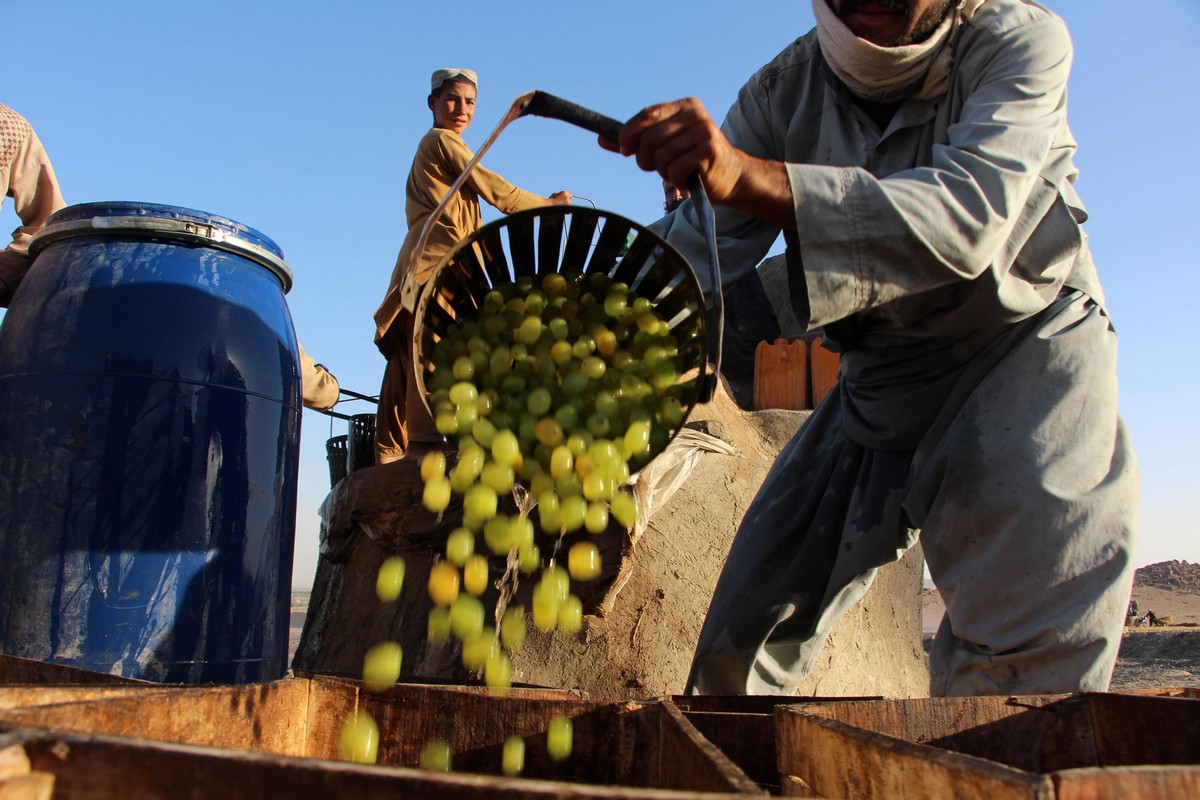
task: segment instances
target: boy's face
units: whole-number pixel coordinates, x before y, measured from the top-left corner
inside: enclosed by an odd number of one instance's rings
[[[461,135],[471,123],[475,112],[476,94],[476,87],[468,82],[453,81],[444,83],[439,93],[430,97],[428,102],[434,116],[434,127],[449,130]]]

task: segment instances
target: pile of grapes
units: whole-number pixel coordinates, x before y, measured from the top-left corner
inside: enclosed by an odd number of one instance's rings
[[[581,630],[583,605],[572,584],[595,580],[601,573],[600,551],[592,539],[608,529],[612,520],[629,530],[639,513],[628,484],[630,477],[664,447],[686,417],[685,385],[680,383],[681,343],[650,301],[603,274],[566,271],[496,286],[484,296],[477,315],[451,324],[431,350],[425,388],[437,428],[455,447],[457,458],[433,451],[420,461],[424,507],[438,514],[448,509],[455,494],[462,499],[462,524],[448,535],[444,556],[429,571],[428,594],[434,605],[428,617],[428,639],[433,642],[460,641],[462,665],[498,692],[511,686],[511,656],[524,644],[528,621],[525,607],[509,604],[521,579],[533,581],[530,616],[537,630],[572,635]],[[368,685],[385,686],[399,679],[399,645],[387,642],[368,651],[363,676]],[[385,563],[379,578],[380,598],[399,596],[398,581],[384,573],[397,567]],[[500,592],[490,620],[481,598],[491,585]],[[491,559],[504,559],[503,576],[493,581]]]

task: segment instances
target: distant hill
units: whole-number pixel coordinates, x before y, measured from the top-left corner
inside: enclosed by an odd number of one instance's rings
[[[1200,594],[1200,564],[1193,564],[1186,561],[1173,560],[1161,562],[1143,567],[1135,571],[1134,586],[1153,588],[1195,594]]]

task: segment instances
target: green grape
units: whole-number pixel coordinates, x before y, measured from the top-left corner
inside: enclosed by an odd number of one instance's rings
[[[532,478],[530,482],[530,492],[535,499],[540,499],[548,491],[553,491],[555,487],[555,480],[550,472],[538,472]]]
[[[498,648],[495,632],[492,627],[488,626],[475,635],[464,641],[462,647],[461,660],[464,667],[472,672],[479,673],[483,671],[488,660]]]
[[[574,472],[574,457],[569,446],[563,445],[559,445],[552,450],[549,472],[552,477],[556,480]]]
[[[538,505],[539,523],[543,531],[547,533],[557,533],[560,529],[559,511],[560,507],[559,499],[556,493],[552,491],[546,491],[538,499]]]
[[[401,556],[390,556],[380,566],[377,576],[376,589],[377,595],[382,602],[393,602],[400,596],[405,572],[405,562]]]
[[[589,415],[586,422],[587,429],[595,438],[602,438],[607,436],[611,428],[611,422],[610,418],[600,413],[594,413]]]
[[[475,365],[469,356],[460,356],[453,361],[452,373],[457,381],[468,381],[473,378],[475,370]]]
[[[511,777],[519,776],[523,772],[525,757],[525,742],[520,736],[509,736],[504,743],[502,753],[502,771],[504,775]]]
[[[435,417],[435,426],[438,432],[444,436],[451,436],[458,432],[458,425],[456,412],[439,412]]]
[[[563,378],[561,388],[564,393],[571,396],[576,396],[582,394],[588,387],[589,379],[579,368],[572,368],[567,371]]]
[[[558,406],[554,412],[554,419],[559,425],[562,432],[573,430],[578,425],[579,417],[579,413],[577,407],[572,403],[563,403]]]
[[[535,424],[534,435],[538,442],[544,445],[551,446],[555,445],[563,440],[563,427],[552,417],[544,417]]]
[[[511,662],[507,653],[497,648],[489,656],[484,667],[484,683],[492,690],[502,692],[510,688],[512,684],[511,673]]]
[[[490,489],[497,495],[511,491],[515,483],[515,474],[512,466],[505,465],[491,460],[484,467],[480,477],[481,484]]]
[[[602,533],[608,528],[609,514],[609,510],[607,505],[603,502],[597,501],[588,504],[585,513],[584,526],[589,533],[596,534]]]
[[[525,641],[527,628],[524,606],[511,606],[505,610],[501,620],[500,631],[501,644],[510,652],[514,653],[522,649]]]
[[[622,525],[628,529],[633,527],[637,518],[636,500],[629,494],[622,492],[617,492],[610,502],[611,515]]]
[[[522,573],[527,575],[532,574],[538,570],[541,566],[541,561],[540,548],[535,544],[531,543],[527,545],[523,545],[518,548],[518,567]]]
[[[556,565],[552,565],[545,570],[543,574],[543,580],[549,584],[554,592],[556,597],[560,602],[566,599],[570,593],[570,577],[568,571],[563,567]]]
[[[502,430],[497,432],[493,440],[491,449],[493,459],[497,462],[512,467],[516,465],[520,459],[520,446],[516,435],[510,430]]]
[[[597,350],[604,357],[609,358],[617,351],[618,345],[617,334],[612,330],[604,329],[597,332],[594,337],[596,342]]]
[[[597,471],[593,471],[583,479],[582,484],[583,497],[589,501],[594,501],[607,499],[608,487],[609,482]]]
[[[617,416],[619,412],[619,406],[616,398],[610,391],[600,391],[595,395],[594,404],[595,412],[611,419]]]
[[[572,579],[585,582],[592,580],[599,576],[601,569],[601,560],[598,547],[590,541],[579,541],[572,545],[568,553],[568,571]]]
[[[513,364],[513,360],[510,349],[504,345],[498,345],[492,352],[489,358],[489,370],[493,376],[501,377],[507,374],[511,369]]]
[[[596,471],[596,463],[590,452],[586,452],[577,455],[575,462],[575,475],[581,479],[581,481]],[[582,482],[580,488],[582,492]]]
[[[569,757],[572,751],[573,742],[572,722],[566,716],[556,716],[549,721],[547,732],[547,752],[553,761],[562,761]]]
[[[576,339],[572,347],[573,356],[582,361],[593,355],[596,349],[596,341],[589,335],[585,334]]]
[[[449,744],[445,741],[440,739],[433,739],[424,744],[420,753],[418,765],[421,769],[446,772],[451,771],[452,757]]]
[[[479,596],[483,594],[487,587],[489,574],[489,563],[487,558],[477,553],[468,558],[463,568],[462,582],[464,588],[470,595]]]
[[[550,356],[553,362],[559,366],[563,366],[571,362],[573,358],[573,349],[571,343],[561,340],[555,342],[550,349]]]
[[[569,332],[569,326],[567,321],[561,317],[553,317],[547,324],[547,328],[555,341],[561,341],[565,340]]]
[[[498,496],[496,490],[484,484],[477,484],[469,488],[463,498],[464,512],[478,519],[489,520],[496,516],[498,505]]]
[[[580,479],[577,472],[573,471],[555,482],[555,490],[561,499],[576,496],[582,495],[582,487]]]
[[[448,608],[440,607],[434,607],[429,611],[427,629],[427,639],[432,643],[438,644],[446,642],[452,633],[451,623]]]
[[[560,602],[556,588],[543,577],[534,587],[532,594],[532,614],[534,626],[542,632],[550,632],[556,628],[558,620],[558,610]]]
[[[583,360],[580,368],[584,375],[593,380],[598,380],[604,376],[607,368],[604,360],[599,357],[593,355],[588,357]]]
[[[471,431],[474,423],[478,417],[478,413],[473,402],[472,404],[460,407],[454,412],[454,416],[456,425],[456,431]]]
[[[527,345],[531,345],[536,342],[544,330],[544,326],[539,316],[529,316],[524,318],[519,326],[513,333],[514,340]]]
[[[551,272],[544,275],[541,283],[542,291],[549,297],[561,297],[565,295],[567,288],[567,279],[560,273]]]
[[[446,549],[446,559],[460,568],[473,553],[475,536],[473,532],[466,527],[459,527],[452,531],[447,538]]]
[[[519,516],[512,519],[510,524],[512,528],[513,545],[518,548],[534,541],[534,534],[535,534],[533,522],[528,516],[522,517]]]
[[[648,451],[651,428],[649,421],[638,420],[630,424],[624,436],[624,443],[627,451],[633,455],[642,455]]]
[[[363,678],[365,685],[373,691],[381,691],[397,683],[401,674],[402,648],[397,642],[384,642],[369,649],[364,657]]]
[[[578,494],[560,496],[559,519],[561,530],[567,533],[577,530],[584,525],[587,512],[587,502]]]
[[[482,602],[476,597],[466,594],[460,594],[449,607],[449,615],[451,632],[462,641],[466,641],[478,635],[483,629],[486,613]]]
[[[576,595],[570,595],[558,605],[557,626],[560,631],[569,635],[574,635],[582,629],[582,601]]]
[[[456,406],[461,407],[474,404],[478,396],[478,392],[476,386],[464,379],[459,382],[454,384],[449,391],[449,398]]]
[[[449,607],[458,596],[459,592],[460,579],[458,569],[448,561],[439,561],[431,567],[428,582],[428,591],[430,597],[436,605]]]
[[[506,555],[515,545],[515,532],[510,518],[504,515],[500,515],[488,520],[484,526],[484,539],[491,553],[495,555]]]
[[[436,478],[445,476],[446,464],[446,458],[444,453],[439,450],[433,450],[423,456],[420,462],[420,473],[423,481],[427,483]]]
[[[486,462],[486,452],[477,444],[461,449],[458,460],[453,469],[452,473],[460,474],[470,485],[479,475]]]
[[[422,500],[425,508],[432,512],[439,513],[445,510],[449,505],[451,494],[451,485],[449,479],[443,476],[435,478],[424,485]]]
[[[365,712],[354,712],[349,715],[343,723],[338,735],[338,750],[340,759],[356,763],[371,764],[376,763],[379,743],[379,730],[373,718]]]

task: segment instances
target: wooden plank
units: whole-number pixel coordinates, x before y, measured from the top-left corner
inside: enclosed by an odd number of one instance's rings
[[[993,762],[899,739],[791,707],[780,707],[776,712],[780,772],[786,782],[793,775],[823,797],[952,797],[964,800],[1015,800],[1019,798],[1049,799],[1054,795],[1051,779]]]
[[[162,684],[80,669],[73,667],[0,654],[0,685],[15,685],[22,684],[39,685],[88,684],[130,685],[146,687]]]
[[[381,691],[367,691],[360,682],[334,678],[286,679],[272,684],[225,687],[196,687],[156,690],[145,694],[0,712],[2,722],[54,731],[111,736],[302,758],[337,759],[337,738],[344,719],[357,710],[369,714],[380,728],[379,766],[412,768],[418,764],[422,746],[436,737],[449,743],[456,770],[499,775],[504,741],[513,735],[526,739],[525,777],[574,784],[762,793],[755,784],[674,709],[670,723],[662,723],[663,703],[601,704],[552,690],[513,690],[501,696],[478,687],[400,685]],[[554,761],[547,751],[544,734],[555,716],[567,716],[574,724],[574,755],[563,761]],[[658,757],[668,746],[674,755],[668,763]]]
[[[836,384],[840,373],[840,355],[823,346],[823,339],[818,337],[809,346],[811,396],[812,408],[816,407]]]
[[[808,345],[801,339],[777,339],[773,342],[760,342],[756,348],[753,393],[753,410],[761,410],[773,408],[795,410],[809,409],[813,407],[811,401]]]
[[[1177,766],[1156,767],[1127,767],[1082,769],[1053,773],[1051,777],[1055,784],[1056,800],[1111,800],[1115,798],[1190,798],[1200,797],[1200,771],[1193,767]]]
[[[147,690],[139,687],[110,685],[66,685],[60,686],[16,685],[14,686],[0,686],[0,710],[23,708],[69,702],[127,696],[134,694],[144,694]]]
[[[767,791],[759,786],[719,749],[701,734],[670,701],[662,701],[656,706],[659,713],[660,761],[660,785],[674,789],[704,792],[731,792],[743,795],[766,795]]]
[[[370,800],[399,797],[438,800],[555,800],[568,797],[584,800],[680,800],[698,797],[697,793],[648,788],[626,788],[465,774],[460,772],[442,773],[405,768],[360,766],[351,764],[151,742],[119,740],[111,737],[27,732],[26,748],[34,770],[54,775],[57,785],[55,797],[70,800],[123,800],[132,796],[144,800],[172,800],[179,797],[201,800],[234,797],[352,797]],[[713,793],[701,796],[715,799],[745,796]]]
[[[105,734],[186,744],[266,751],[286,755],[304,755],[305,720],[308,713],[307,682],[283,680],[276,683],[221,687],[197,687],[153,690],[142,693],[112,698],[4,711],[0,718],[13,724],[57,730]]]
[[[1200,765],[1200,700],[1182,697],[1155,697],[1096,693],[1081,696],[1091,712],[1098,753],[1095,763],[1072,766],[1103,766]]]

